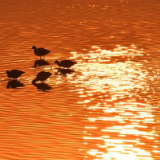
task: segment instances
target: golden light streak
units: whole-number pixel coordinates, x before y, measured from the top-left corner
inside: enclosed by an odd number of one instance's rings
[[[153,109],[157,106],[153,106],[148,103],[148,98],[152,97],[148,83],[148,78],[153,81],[156,76],[150,76],[148,70],[146,70],[143,64],[146,60],[142,58],[146,56],[143,49],[138,49],[134,44],[130,47],[126,47],[118,45],[112,50],[104,50],[97,46],[92,46],[92,50],[87,53],[83,54],[75,52],[70,52],[73,56],[69,58],[78,62],[75,68],[76,72],[68,78],[68,81],[76,85],[80,100],[77,102],[87,109],[84,115],[88,121],[88,123],[84,128],[84,141],[85,149],[87,146],[86,155],[83,159],[87,160],[93,159],[96,160],[130,160],[128,159],[137,160],[153,160],[152,153],[157,153],[158,151],[152,146],[156,146],[158,136],[155,132],[155,128],[151,127],[156,123],[153,114],[152,115]],[[147,144],[151,148],[148,150]]]
[[[145,147],[148,140],[154,140],[156,136],[154,129],[148,128],[148,124],[154,124],[154,117],[152,114],[152,110],[154,106],[147,104],[147,98],[140,96],[147,94],[149,90],[148,82],[147,78],[149,73],[145,69],[140,61],[136,61],[136,59],[141,59],[144,55],[143,49],[138,50],[134,44],[129,48],[118,45],[116,47],[113,51],[104,50],[96,46],[92,46],[92,51],[89,51],[88,54],[77,54],[73,53],[73,57],[71,59],[79,60],[76,69],[81,74],[76,76],[76,80],[71,82],[78,84],[77,89],[83,88],[85,90],[79,92],[81,98],[84,98],[78,103],[80,103],[88,108],[86,109],[94,111],[87,116],[88,121],[93,125],[90,127],[85,127],[85,132],[86,136],[83,137],[89,146],[91,140],[97,141],[102,141],[105,145],[97,145],[98,148],[94,149],[90,148],[87,152],[88,156],[84,158],[88,160],[90,156],[95,156],[94,160],[130,160],[128,159],[137,160],[153,160],[151,151],[146,150]],[[99,137],[93,136],[87,132],[93,133],[99,135]],[[100,112],[100,116],[96,114]],[[156,153],[156,150],[152,151]]]

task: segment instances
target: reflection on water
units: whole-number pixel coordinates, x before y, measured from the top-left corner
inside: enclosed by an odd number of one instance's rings
[[[79,93],[79,99],[74,100],[77,106],[81,106],[85,114],[78,113],[86,119],[83,130],[83,136],[84,146],[78,147],[78,152],[83,153],[83,160],[127,160],[131,159],[136,160],[154,160],[156,156],[160,153],[158,149],[159,135],[156,130],[155,126],[157,122],[153,113],[158,109],[158,106],[151,103],[152,96],[154,95],[154,90],[151,89],[151,82],[157,77],[152,76],[149,69],[145,67],[148,56],[142,49],[138,49],[134,44],[128,47],[118,45],[112,50],[106,50],[96,46],[92,46],[92,49],[88,51],[84,49],[87,52],[82,54],[75,52],[71,52],[72,56],[69,58],[77,62],[77,64],[73,66],[73,69],[69,69],[45,67],[43,69],[53,75],[47,83],[32,83],[39,91],[51,91],[58,88],[53,88],[52,85],[59,87],[62,83],[63,87],[67,83],[75,85],[70,91]],[[24,86],[21,82],[14,80],[7,83],[7,88],[18,88]],[[41,97],[42,98],[48,96],[49,92],[48,92]],[[31,82],[31,78],[27,78],[27,79]],[[69,107],[66,112],[70,112]],[[35,71],[40,73],[38,69]],[[41,80],[41,76],[40,79],[35,80]]]
[[[45,83],[33,83],[34,87],[35,85],[39,91],[47,91],[51,89],[53,88],[49,85]]]
[[[159,153],[156,143],[158,142],[158,134],[156,134],[154,125],[155,123],[154,115],[152,113],[157,107],[150,104],[148,100],[152,95],[148,81],[149,73],[144,66],[144,56],[146,58],[143,49],[137,49],[133,44],[130,48],[118,46],[112,51],[104,50],[96,46],[92,46],[92,51],[86,54],[78,54],[72,51],[73,57],[70,58],[79,62],[76,67],[76,71],[79,73],[68,77],[71,83],[75,83],[80,96],[79,104],[86,108],[86,118],[89,120],[84,129],[84,135],[83,139],[85,140],[84,144],[86,147],[86,154],[85,159],[104,160],[127,160],[131,159],[136,160],[153,160],[152,154]]]
[[[12,88],[19,88],[24,86],[24,84],[17,80],[10,80],[7,84],[6,88],[9,88],[7,89]]]
[[[40,67],[43,66],[49,65],[51,64],[47,61],[42,59],[38,60],[37,59],[34,63],[34,68]]]
[[[159,48],[160,40],[159,24],[160,20],[160,7],[159,0],[149,0],[145,1],[129,0],[105,0],[97,1],[89,0],[85,1],[79,0],[47,0],[36,1],[30,0],[20,1],[2,0],[0,7],[1,31],[0,42],[1,50],[0,55],[1,59],[0,68],[0,86],[1,90],[0,99],[0,160],[35,160],[39,159],[48,160],[153,160],[159,160],[160,155],[159,150],[159,138],[160,130],[159,126],[160,118],[160,111],[158,103],[160,102],[160,83],[159,79],[160,71],[160,52]],[[15,68],[25,71],[19,82],[25,85],[22,89],[6,89],[6,87],[11,88],[20,88],[18,82],[10,82],[6,81],[6,70],[11,70]],[[58,71],[54,63],[56,59],[61,60],[68,59],[78,62],[70,69],[75,71],[69,74],[72,71],[62,69]],[[45,60],[40,60],[34,61],[38,58],[33,53],[30,46],[36,46],[48,48],[52,52],[47,55]],[[37,73],[43,70],[52,73],[52,77],[44,83],[31,84]]]
[[[59,70],[54,74],[56,75],[60,74],[66,76],[66,74],[73,74],[71,73],[76,72],[72,69],[68,69],[60,68],[56,68]]]

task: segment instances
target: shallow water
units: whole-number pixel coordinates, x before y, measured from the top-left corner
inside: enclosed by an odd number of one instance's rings
[[[0,7],[0,24],[1,32],[0,41],[1,51],[0,55],[1,59],[0,70],[1,79],[0,84],[1,91],[0,96],[0,109],[1,113],[0,122],[0,159],[5,160],[30,160],[34,159],[45,160],[144,160],[159,160],[160,156],[159,146],[160,147],[159,139],[160,129],[159,125],[160,119],[159,98],[160,94],[159,79],[160,69],[159,64],[160,10],[160,4],[158,0],[152,1],[115,0],[111,1],[107,0],[96,1],[68,0],[47,1],[42,0],[35,2],[28,0],[24,2],[19,1],[13,2],[9,0],[2,0]],[[78,62],[71,68],[74,72],[65,76],[57,73],[57,65],[53,63],[57,58],[58,60],[69,59]],[[39,58],[34,55],[31,49],[33,45],[51,50],[51,52],[45,59],[50,65],[35,67]],[[18,84],[22,84],[25,86],[18,88],[10,88],[14,85],[7,78],[5,72],[12,69],[19,69],[25,72],[18,80]],[[36,74],[42,70],[51,72],[52,76],[42,85],[38,83],[37,86],[32,85],[32,81],[36,76]]]

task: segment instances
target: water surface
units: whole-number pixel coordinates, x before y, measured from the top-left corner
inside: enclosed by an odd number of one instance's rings
[[[49,160],[129,160],[158,160],[160,156],[159,149],[159,136],[160,132],[159,123],[159,95],[160,97],[159,77],[160,69],[159,64],[160,10],[160,5],[159,1],[117,0],[86,1],[78,0],[74,1],[70,0],[46,1],[42,0],[38,1],[29,1],[31,0],[13,2],[9,0],[2,0],[0,7],[0,22],[1,34],[0,41],[1,51],[0,55],[1,59],[0,70],[1,79],[0,86],[1,90],[0,99],[0,109],[1,113],[0,122],[0,159],[7,160],[30,160],[34,159]],[[71,68],[74,72],[65,76],[60,74],[56,75],[57,67],[54,63],[56,59],[60,60],[69,59],[77,62],[77,64]],[[39,47],[44,47],[52,51],[45,59],[50,65],[35,67],[36,62],[39,58],[34,55],[31,49],[33,45]],[[18,82],[25,85],[19,88],[11,88],[12,84],[7,79],[5,72],[12,69],[18,69],[22,70],[26,73],[18,79]],[[38,83],[36,86],[32,85],[32,81],[36,76],[36,74],[42,70],[51,72],[52,76],[42,85]]]

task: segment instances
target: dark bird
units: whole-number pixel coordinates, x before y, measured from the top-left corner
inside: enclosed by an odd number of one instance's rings
[[[32,84],[35,84],[37,80],[38,81],[44,81],[48,79],[52,74],[49,72],[42,71],[38,73],[36,77],[32,82]]]
[[[12,88],[19,88],[24,86],[24,84],[16,80],[10,80],[8,83],[6,88],[9,88],[7,89]]]
[[[66,69],[58,68],[58,70],[55,74],[55,75],[59,75],[57,74],[59,73],[65,76],[67,75],[65,74],[70,74],[76,71],[72,70],[73,69]]]
[[[39,91],[47,91],[53,88],[49,85],[44,83],[35,83],[32,85],[36,86]]]
[[[34,49],[34,53],[36,56],[40,56],[40,60],[42,55],[45,59],[45,55],[49,54],[50,52],[50,51],[44,48],[37,48],[36,46],[32,46],[33,51]]]
[[[9,71],[6,71],[6,73],[9,79],[10,78],[14,78],[16,81],[18,77],[20,77],[24,72],[25,74],[25,72],[18,70],[13,70]]]
[[[78,62],[74,62],[70,60],[63,60],[59,62],[57,59],[55,62],[59,67],[70,68],[72,66]]]
[[[34,63],[34,68],[40,67],[41,66],[50,65],[50,63],[42,59],[38,60],[37,59]]]

